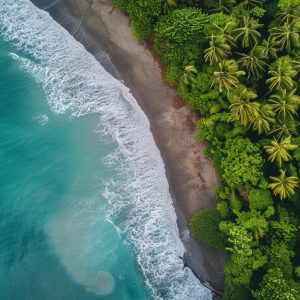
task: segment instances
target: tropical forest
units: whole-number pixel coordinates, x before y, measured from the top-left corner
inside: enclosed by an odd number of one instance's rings
[[[224,268],[226,285],[223,300],[255,299],[264,300],[289,300],[300,299],[300,203],[299,182],[300,160],[299,114],[300,96],[300,0],[156,0],[115,0],[114,4],[130,16],[132,34],[137,40],[149,40],[164,63],[167,83],[177,88],[179,95],[199,117],[197,125],[197,139],[208,144],[206,155],[211,158],[220,178],[220,183],[216,191],[216,207],[203,209],[190,220],[190,229],[195,238],[210,246],[228,252],[229,258]]]

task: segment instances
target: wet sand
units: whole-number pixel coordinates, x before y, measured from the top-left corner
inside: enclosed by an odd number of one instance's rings
[[[152,132],[163,159],[177,216],[177,222],[181,238],[185,244],[187,264],[205,285],[208,285],[217,291],[222,292],[224,285],[224,278],[223,267],[227,257],[223,252],[209,248],[194,240],[189,233],[188,224],[190,217],[201,209],[215,206],[214,193],[219,180],[210,160],[204,156],[205,144],[197,143],[195,137],[195,125],[198,117],[178,98],[176,90],[165,83],[159,61],[155,59],[146,42],[138,42],[132,39],[128,17],[113,7],[111,0],[62,0],[48,9],[54,18],[65,27],[103,64],[106,69],[125,84],[129,88],[150,121]],[[43,0],[33,0],[33,2],[39,2],[39,6],[43,9]]]

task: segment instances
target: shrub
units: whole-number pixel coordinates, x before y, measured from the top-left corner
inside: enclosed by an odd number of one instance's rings
[[[159,23],[155,29],[156,36],[164,40],[167,39],[170,43],[183,44],[188,44],[190,41],[195,43],[195,39],[199,37],[199,33],[201,33],[205,25],[209,20],[209,16],[201,12],[201,10],[192,8],[186,8],[173,11],[172,13],[166,16],[162,16]]]
[[[198,9],[190,8],[186,8],[184,9],[178,9],[165,16],[161,16],[154,30],[155,34],[154,45],[156,51],[162,55],[164,63],[168,66],[169,64],[173,64],[183,69],[187,65],[195,61],[199,55],[201,47],[205,39],[202,34],[202,29],[207,22],[209,17]]]
[[[292,288],[288,282],[285,279],[280,269],[276,268],[272,268],[274,269],[269,269],[267,273],[263,278],[261,285],[261,290],[252,292],[254,297],[259,300],[270,300],[268,299],[277,300],[295,300],[299,299],[296,290]]]
[[[246,288],[242,286],[237,286],[239,287],[234,287],[228,288],[230,287],[225,287],[225,290],[222,299],[225,300],[248,300],[253,299],[251,296],[251,292]]]
[[[279,243],[273,242],[271,246],[267,248],[266,253],[269,258],[269,262],[268,264],[269,268],[279,268],[283,274],[285,278],[292,278],[293,270],[292,262],[291,262],[293,255],[294,257],[294,252],[288,249],[286,245],[284,243],[280,242]]]
[[[217,210],[220,216],[224,219],[228,217],[229,213],[229,206],[227,202],[226,201],[222,201],[218,203],[217,204]]]
[[[219,225],[221,221],[221,218],[216,210],[211,208],[206,208],[193,216],[190,221],[190,226],[191,232],[193,237],[207,245],[215,248],[224,249],[224,236],[219,230]]]
[[[237,137],[237,138],[227,140],[223,152],[226,156],[222,158],[221,166],[224,171],[223,177],[226,181],[231,187],[241,187],[249,184],[255,186],[258,184],[262,176],[263,160],[261,156],[259,147],[251,142],[250,139]]]
[[[230,198],[230,205],[233,212],[237,212],[241,210],[242,206],[242,202],[235,192],[234,193],[234,189],[231,194],[229,200]]]
[[[249,204],[250,209],[260,210],[264,210],[270,206],[274,205],[273,204],[271,192],[269,190],[257,189],[251,189],[248,196]]]
[[[147,38],[151,35],[153,27],[154,19],[160,14],[161,10],[161,0],[142,0],[144,1],[136,0],[129,0],[126,9],[128,12],[130,17],[131,25],[133,36],[137,39],[143,39]]]

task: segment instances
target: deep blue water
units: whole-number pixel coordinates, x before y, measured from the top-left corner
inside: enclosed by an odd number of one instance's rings
[[[163,163],[149,128],[149,122],[127,89],[109,74],[103,68],[92,56],[46,13],[33,6],[29,0],[4,0],[0,4],[0,198],[0,300],[87,300],[106,299],[121,300],[166,299],[211,299],[211,293],[200,284],[188,269],[182,270],[182,262],[179,257],[185,249],[179,238],[176,220]]]

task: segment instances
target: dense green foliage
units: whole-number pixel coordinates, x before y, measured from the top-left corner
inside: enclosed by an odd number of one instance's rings
[[[300,199],[298,175],[300,171],[300,137],[298,137],[300,96],[300,0],[155,0],[140,1],[128,0],[114,0],[117,4],[130,15],[134,35],[138,38],[152,38],[155,49],[161,56],[166,66],[166,77],[169,83],[177,87],[180,95],[200,117],[197,126],[197,139],[209,143],[207,153],[213,161],[222,180],[221,184],[217,189],[217,210],[206,209],[192,218],[190,225],[195,237],[211,246],[224,247],[231,255],[225,267],[226,283],[224,300],[258,299],[262,300],[281,299],[300,299]],[[217,236],[222,240],[222,246],[218,241]]]
[[[197,239],[201,240],[206,244],[212,247],[223,249],[224,247],[224,237],[222,233],[218,231],[219,224],[222,220],[218,213],[215,209],[210,208],[206,208],[192,217],[190,221],[190,226],[192,235]]]

